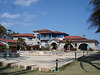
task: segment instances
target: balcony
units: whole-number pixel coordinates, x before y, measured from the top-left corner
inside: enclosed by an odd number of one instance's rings
[[[42,36],[40,40],[50,40],[52,38],[45,37],[43,38]]]

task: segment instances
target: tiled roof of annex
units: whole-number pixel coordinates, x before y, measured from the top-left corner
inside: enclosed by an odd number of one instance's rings
[[[98,42],[99,43],[97,40],[84,38],[85,37],[75,36],[67,36],[62,40],[70,40],[71,39],[73,41],[92,41],[90,42],[94,41],[92,42]]]
[[[45,29],[40,29],[42,30],[37,30],[32,32],[44,33],[51,33],[60,34],[64,34],[69,35],[69,34],[62,32],[57,31],[53,31]]]
[[[68,39],[77,40],[79,39],[86,40],[86,38],[78,36],[67,36],[63,38],[65,39],[63,40],[70,40]]]
[[[22,34],[12,35],[15,37],[37,37],[33,34],[26,33]]]
[[[16,40],[4,39],[0,38],[0,40],[7,41],[5,42],[17,43],[17,40]]]
[[[4,44],[3,44],[0,40],[0,45],[6,45]]]

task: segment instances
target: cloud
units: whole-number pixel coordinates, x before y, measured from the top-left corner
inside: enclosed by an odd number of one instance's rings
[[[33,3],[35,3],[39,1],[40,0],[16,0],[14,3],[14,4],[23,6],[27,6],[25,7],[29,6]]]
[[[34,14],[30,14],[26,12],[24,12],[21,14],[14,14],[12,15],[6,12],[0,15],[1,20],[3,18],[4,18],[2,23],[2,20],[0,23],[1,24],[6,27],[9,27],[15,25],[27,26],[31,26],[35,23],[33,22],[35,17],[36,19],[38,16]],[[8,19],[5,18],[10,18]],[[16,19],[17,18],[19,19]]]
[[[14,14],[12,15],[7,12],[6,12],[2,14],[1,13],[0,17],[6,18],[13,19],[20,17],[20,14]]]
[[[37,15],[33,14],[29,14],[26,12],[23,13],[24,21],[30,21],[34,18],[37,18]]]
[[[8,27],[14,25],[14,23],[12,22],[1,22],[0,24],[4,26],[4,27]]]

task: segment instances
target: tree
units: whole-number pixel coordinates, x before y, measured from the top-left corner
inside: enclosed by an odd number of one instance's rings
[[[3,27],[0,23],[0,38],[5,38],[6,32],[7,31],[5,27]]]
[[[72,43],[74,42],[70,39],[71,40],[66,40],[65,45],[68,45],[70,51],[71,42]]]
[[[0,38],[9,39],[13,39],[13,35],[20,34],[18,32],[16,33],[10,29],[7,29],[0,24]]]
[[[17,42],[18,40],[17,44],[20,48],[21,51],[22,45],[24,48],[26,44],[25,43],[25,39],[21,38],[18,38]]]
[[[13,35],[20,34],[18,32],[16,33],[13,31],[9,29],[6,31],[6,36],[7,34],[6,38],[9,39],[13,39]]]
[[[91,24],[89,27],[89,28],[93,27],[97,27],[97,29],[96,33],[99,32],[100,32],[100,0],[91,0],[90,4],[93,4],[94,7],[91,15],[89,19],[88,18],[88,22],[92,23]]]

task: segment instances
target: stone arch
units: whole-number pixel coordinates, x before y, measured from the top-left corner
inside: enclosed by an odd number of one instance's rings
[[[51,42],[52,49],[57,49],[57,43],[53,42],[52,44]]]
[[[80,44],[78,49],[83,50],[87,50],[89,46],[87,43],[82,43]]]

